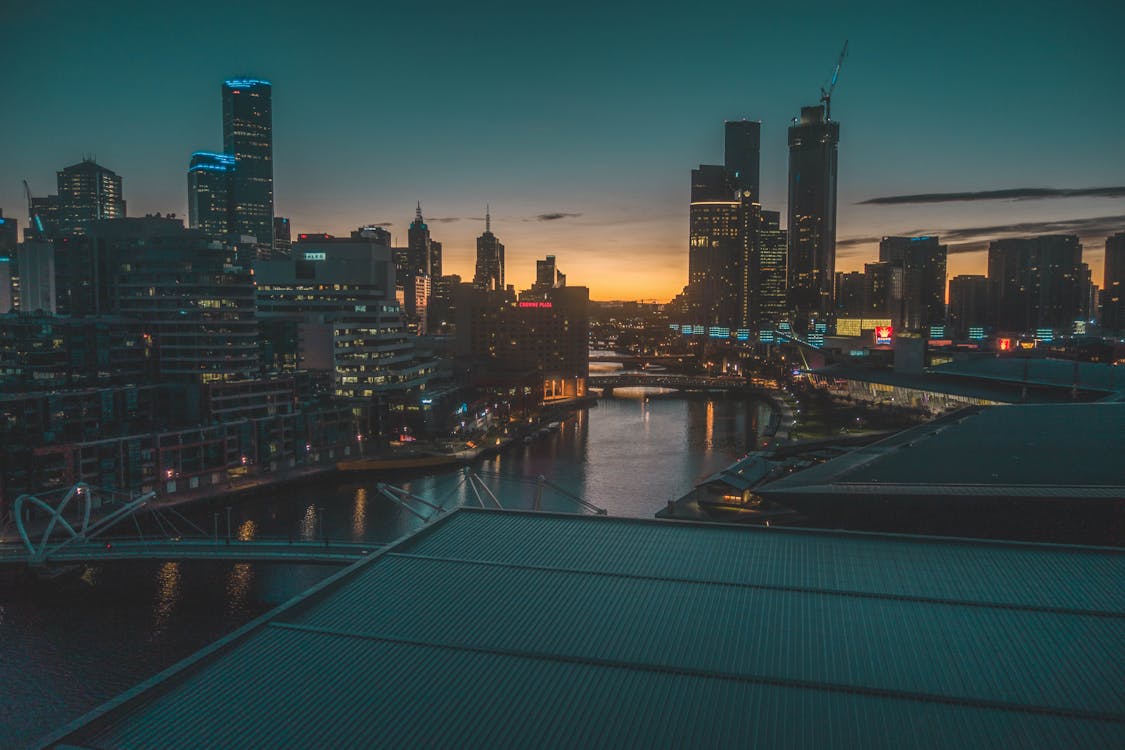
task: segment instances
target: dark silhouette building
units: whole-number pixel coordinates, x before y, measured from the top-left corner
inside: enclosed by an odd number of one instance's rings
[[[292,231],[290,219],[286,217],[274,217],[274,255],[282,257],[290,257],[292,246]]]
[[[126,204],[123,197],[122,178],[115,173],[88,159],[77,164],[64,168],[57,173],[58,200],[58,230],[59,234],[84,233],[90,223],[101,220],[124,218],[126,214]]]
[[[920,237],[883,237],[879,247],[879,260],[896,265],[902,269],[901,309],[896,317],[900,320],[901,327],[909,331],[925,331],[932,325],[940,325],[946,321],[945,298],[947,269],[947,247],[940,244],[937,237],[924,236]]]
[[[1125,231],[1114,235],[1106,239],[1105,252],[1103,286],[1101,294],[1101,314],[1103,327],[1115,332],[1125,329]]]
[[[864,290],[866,283],[866,277],[864,272],[837,272],[835,283],[836,311],[839,317],[858,317],[864,314]]]
[[[230,184],[230,231],[235,234],[253,236],[260,245],[272,247],[274,235],[274,205],[272,143],[272,85],[268,81],[257,79],[233,79],[225,81],[222,87],[223,113],[223,145],[225,153],[234,157],[235,167]]]
[[[990,322],[997,330],[1016,333],[1033,333],[1041,329],[1069,331],[1082,312],[1086,273],[1082,259],[1082,248],[1076,235],[1044,235],[1030,238],[996,240],[990,243],[988,259],[988,275],[990,287]]]
[[[199,151],[192,154],[188,174],[188,223],[190,228],[199,229],[212,238],[221,240],[231,232],[230,211],[231,186],[235,168],[235,156],[228,154]]]
[[[988,321],[988,304],[989,282],[987,277],[982,275],[959,275],[949,281],[949,323],[954,335],[963,337],[969,334],[971,328],[986,328]]]
[[[789,128],[788,277],[789,304],[795,315],[797,328],[810,328],[813,320],[824,320],[831,309],[835,262],[838,123],[827,119],[824,105],[802,107],[800,118]]]
[[[726,178],[731,188],[740,193],[749,192],[749,199],[753,202],[760,202],[760,121],[743,120],[725,122],[725,160],[724,165]]]
[[[491,231],[490,210],[486,209],[486,225],[484,233],[477,238],[477,249],[475,271],[473,283],[478,289],[489,290],[503,290],[505,286],[505,265],[504,246]]]

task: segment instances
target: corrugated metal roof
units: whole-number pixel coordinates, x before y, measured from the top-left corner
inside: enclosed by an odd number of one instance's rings
[[[274,614],[242,636],[66,737],[67,741],[101,747],[746,747],[1122,746],[1125,738],[1125,554],[1107,550],[689,524],[462,509],[377,558],[363,561],[321,591]]]

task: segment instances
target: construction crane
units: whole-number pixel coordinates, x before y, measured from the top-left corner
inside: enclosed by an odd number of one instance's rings
[[[848,46],[848,42],[846,39],[833,72],[829,83],[827,89],[823,86],[821,88],[821,101],[825,106],[825,119],[830,121],[830,107],[831,97],[838,80],[839,73],[847,53]]]

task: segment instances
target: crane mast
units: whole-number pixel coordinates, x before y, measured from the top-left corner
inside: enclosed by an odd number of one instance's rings
[[[830,121],[830,109],[831,97],[838,80],[839,73],[847,53],[848,46],[848,42],[846,39],[839,56],[830,80],[827,86],[827,90],[823,85],[821,88],[821,101],[825,106],[825,119]]]

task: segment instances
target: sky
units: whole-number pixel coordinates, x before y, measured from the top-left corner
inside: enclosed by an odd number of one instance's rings
[[[748,118],[762,121],[762,204],[785,213],[787,170],[786,128],[801,106],[815,104],[846,38],[850,46],[833,99],[833,118],[840,122],[837,270],[856,270],[875,258],[879,236],[934,233],[950,241],[949,274],[984,273],[989,238],[1077,232],[1099,284],[1105,236],[1125,228],[1125,3],[1094,0],[1066,5],[1055,2],[829,3],[476,2],[376,3],[238,2],[41,2],[8,3],[0,33],[0,210],[25,224],[24,178],[36,196],[55,192],[55,171],[89,156],[123,176],[129,216],[157,212],[187,216],[186,170],[192,150],[222,150],[220,83],[231,76],[255,76],[273,81],[275,208],[297,231],[345,234],[361,224],[385,223],[402,244],[417,200],[445,254],[445,271],[471,276],[486,203],[491,205],[493,231],[506,246],[508,281],[523,289],[534,280],[535,259],[554,253],[570,284],[589,286],[594,299],[671,299],[686,283],[690,169],[701,163],[722,163],[724,119]],[[1026,188],[1077,191],[1037,198],[1017,191],[1000,198],[972,194]],[[866,202],[900,196],[923,196],[903,202]]]

